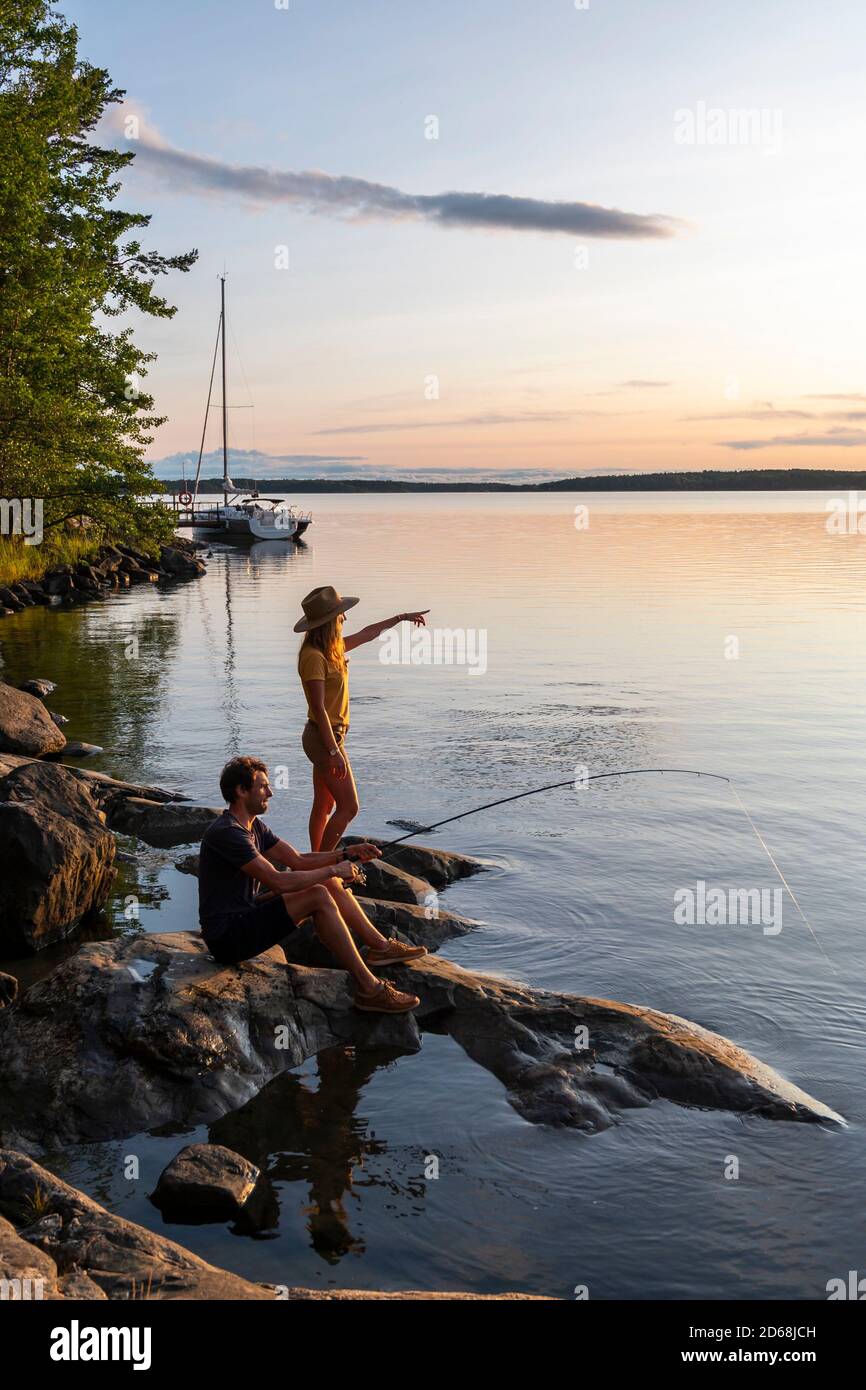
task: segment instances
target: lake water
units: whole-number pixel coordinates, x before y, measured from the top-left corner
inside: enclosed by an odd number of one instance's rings
[[[277,1080],[240,1112],[205,1128],[52,1154],[49,1165],[119,1213],[161,1230],[215,1262],[247,1276],[290,1285],[529,1291],[569,1297],[582,1284],[593,1298],[824,1298],[827,1279],[866,1269],[864,1202],[864,936],[863,837],[866,785],[862,708],[866,662],[866,537],[829,535],[822,494],[307,496],[303,497],[316,518],[303,549],[267,542],[245,550],[214,547],[205,579],[157,592],[140,588],[75,610],[28,610],[0,626],[3,678],[45,675],[59,684],[48,704],[71,718],[66,734],[105,746],[95,765],[121,777],[177,786],[204,803],[218,803],[217,774],[228,755],[254,752],[282,771],[268,820],[284,837],[305,848],[310,774],[298,740],[304,716],[292,629],[304,593],[325,582],[363,598],[347,629],[403,609],[429,608],[432,627],[485,635],[487,667],[383,663],[378,642],[353,654],[351,753],[363,805],[356,828],[385,839],[393,817],[430,821],[542,783],[626,767],[689,767],[730,775],[799,899],[814,937],[786,899],[781,930],[675,923],[674,894],[701,881],[728,889],[780,886],[766,857],[724,783],[685,777],[621,778],[530,798],[447,827],[435,842],[491,861],[492,871],[449,888],[442,903],[485,924],[443,950],[456,963],[542,986],[655,1006],[723,1032],[847,1118],[846,1130],[713,1114],[657,1102],[595,1137],[531,1126],[513,1111],[500,1084],[447,1038],[428,1034],[417,1056],[330,1053]],[[166,1226],[147,1198],[161,1169],[182,1144],[209,1137],[246,1153],[268,1171],[280,1198],[274,1229],[256,1239],[222,1226]],[[147,932],[195,928],[195,883],[172,866],[183,853],[126,844],[112,929],[127,932],[119,897],[135,892]],[[74,948],[68,945],[14,969],[28,980]],[[123,1179],[124,1155],[140,1155],[141,1180]],[[439,1178],[425,1177],[427,1155],[439,1157]],[[724,1178],[735,1156],[740,1178]]]

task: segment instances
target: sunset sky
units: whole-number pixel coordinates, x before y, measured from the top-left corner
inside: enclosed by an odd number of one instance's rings
[[[285,10],[270,0],[149,0],[145,8],[71,0],[61,8],[80,28],[82,53],[127,90],[127,104],[99,137],[139,151],[119,202],[154,213],[147,242],[168,253],[198,247],[199,265],[168,288],[179,312],[169,323],[139,323],[136,338],[160,355],[147,383],[168,420],[149,451],[154,462],[197,451],[218,311],[218,274],[228,272],[230,403],[231,435],[235,448],[259,451],[253,475],[447,470],[549,474],[718,467],[863,467],[866,453],[863,280],[865,111],[862,96],[863,10],[854,0],[820,6],[800,0],[695,4],[693,0],[588,0],[471,0],[289,0]],[[218,444],[214,412],[207,447]],[[127,145],[129,115],[140,123]]]

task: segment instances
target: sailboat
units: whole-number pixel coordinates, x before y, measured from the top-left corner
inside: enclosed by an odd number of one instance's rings
[[[220,317],[201,443],[192,496],[184,498],[193,524],[223,530],[228,537],[240,539],[297,541],[312,523],[312,514],[300,511],[280,498],[263,497],[256,489],[245,494],[236,488],[229,475],[227,427],[225,276],[221,276]],[[214,506],[202,505],[198,500],[198,489],[218,349],[221,355],[222,403],[223,504]]]

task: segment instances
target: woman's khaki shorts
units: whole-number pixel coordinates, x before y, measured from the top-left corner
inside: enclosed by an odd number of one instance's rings
[[[324,743],[317,724],[311,720],[306,722],[302,735],[302,746],[307,757],[314,766],[328,768],[333,767],[334,761]],[[347,729],[338,725],[332,726],[336,745],[342,753]]]

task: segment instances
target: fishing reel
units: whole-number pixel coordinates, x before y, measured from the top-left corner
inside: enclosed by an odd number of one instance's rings
[[[355,871],[352,879],[344,881],[346,888],[350,889],[366,886],[367,880],[361,861],[349,858],[347,853],[347,862],[351,863]]]

